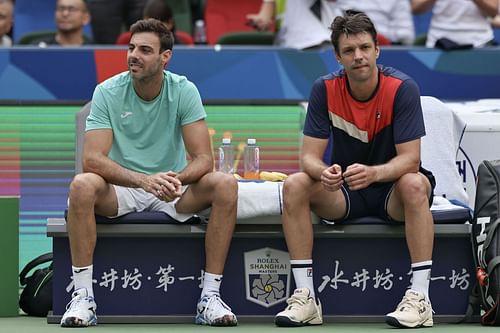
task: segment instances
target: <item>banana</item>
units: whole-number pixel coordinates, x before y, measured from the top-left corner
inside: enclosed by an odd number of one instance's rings
[[[273,181],[273,176],[271,172],[261,171],[259,175],[260,180],[269,181]]]
[[[236,178],[238,180],[242,180],[243,179],[239,174],[235,173],[233,174],[234,178]]]
[[[278,177],[279,177],[282,182],[284,180],[287,179],[288,175],[284,173],[273,171],[273,175],[274,174]]]
[[[274,182],[279,181],[283,181],[288,177],[286,174],[279,172],[273,172],[261,171],[259,176],[260,178],[260,180],[268,181],[272,181]]]

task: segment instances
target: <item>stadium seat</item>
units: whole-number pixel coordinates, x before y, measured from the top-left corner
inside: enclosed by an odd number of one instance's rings
[[[194,42],[192,36],[188,33],[184,31],[178,30],[176,30],[175,34],[177,39],[183,43],[181,44],[188,45],[194,45]]]
[[[243,0],[239,1],[229,0],[206,0],[205,13],[205,19],[207,43],[212,45],[217,43],[220,37],[226,33],[247,31],[248,32],[255,32],[254,28],[248,25],[246,19],[246,15],[250,13],[256,13],[259,11],[262,0]]]
[[[55,35],[57,33],[54,31],[36,31],[38,32],[33,32],[27,33],[20,37],[19,41],[18,42],[19,45],[28,45],[32,43],[34,41],[40,38],[50,37]]]
[[[217,41],[217,44],[236,45],[272,45],[274,41],[274,33],[270,32],[246,31],[239,32],[234,32],[226,33],[220,36]]]
[[[417,35],[413,44],[413,45],[418,46],[424,46],[426,45],[427,35],[426,33],[422,33],[424,34]]]
[[[384,35],[380,33],[377,34],[377,39],[379,46],[388,46],[392,44],[390,39]]]
[[[57,31],[36,31],[38,32],[33,32],[27,33],[20,37],[19,41],[18,42],[19,45],[27,45],[32,44],[33,41],[43,38],[47,37],[51,37],[55,35]],[[86,35],[84,35],[84,38],[88,40],[92,40]]]

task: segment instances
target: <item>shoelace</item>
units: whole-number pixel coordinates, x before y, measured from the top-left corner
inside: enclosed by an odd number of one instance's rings
[[[215,295],[215,296],[210,297],[207,302],[205,308],[206,315],[208,319],[213,320],[211,319],[215,319],[219,318],[214,314],[219,314],[221,309],[222,308],[231,312],[230,308],[220,297]]]
[[[83,299],[83,297],[73,297],[70,302],[66,305],[66,310],[75,308],[77,304],[81,302]]]
[[[73,293],[71,301],[66,305],[66,310],[76,308],[78,304],[83,302],[87,300],[90,297],[86,297],[78,294]]]
[[[307,303],[308,297],[302,295],[298,295],[294,294],[287,300],[288,306],[289,304],[288,309],[290,309],[294,307],[294,305],[299,305],[297,306],[304,305]]]
[[[405,295],[402,300],[399,304],[397,308],[399,309],[403,308],[405,312],[406,311],[410,311],[411,308],[415,308],[419,309],[421,306],[420,302],[421,303],[420,299],[416,298],[416,296],[411,295],[409,296]],[[423,302],[427,303],[425,300]],[[432,307],[431,310],[433,312]]]

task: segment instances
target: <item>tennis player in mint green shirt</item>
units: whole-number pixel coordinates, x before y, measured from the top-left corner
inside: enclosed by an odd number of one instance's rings
[[[97,86],[93,95],[90,115],[87,119],[86,132],[97,129],[113,129],[113,143],[108,157],[128,169],[148,174],[172,170],[178,173],[185,168],[187,164],[182,130],[183,126],[205,119],[206,115],[197,88],[183,76],[177,75],[167,71],[163,71],[163,79],[159,94],[151,100],[144,100],[134,90],[131,73],[125,72],[117,75]]]
[[[183,77],[164,70],[172,56],[173,35],[158,19],[139,20],[131,28],[132,35],[127,56],[129,70],[105,81],[97,86],[93,95],[90,114],[87,119],[83,155],[83,173],[76,175],[70,186],[68,217],[67,219],[72,261],[74,292],[61,321],[61,326],[68,327],[92,326],[97,324],[96,305],[92,284],[93,272],[93,254],[96,242],[95,214],[111,217],[118,217],[134,211],[161,211],[182,222],[198,212],[211,208],[205,240],[206,258],[203,288],[197,307],[195,323],[216,326],[237,326],[237,318],[222,300],[219,291],[225,262],[236,221],[237,193],[238,188],[236,179],[231,175],[213,171],[213,159],[208,131],[205,120],[206,115],[197,89],[194,84]]]

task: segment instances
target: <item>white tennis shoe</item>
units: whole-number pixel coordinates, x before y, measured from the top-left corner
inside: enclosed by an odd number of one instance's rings
[[[287,300],[288,305],[286,309],[282,311],[275,316],[275,323],[277,326],[288,327],[312,325],[320,325],[323,323],[321,302],[316,303],[315,299],[311,297],[309,289],[305,288],[300,288],[295,290],[293,295]]]
[[[81,288],[73,292],[71,301],[66,305],[66,311],[63,316],[61,320],[61,327],[82,327],[93,326],[97,325],[97,321],[96,310],[97,306],[95,302],[93,297],[88,295],[88,292],[86,288]]]
[[[406,292],[402,300],[397,307],[395,311],[386,315],[385,319],[386,323],[392,326],[402,328],[433,327],[433,311],[430,302],[426,300],[423,293],[409,289]]]
[[[226,304],[222,300],[219,295],[213,295],[209,297],[205,295],[201,297],[197,305],[197,312],[195,320],[195,323],[200,325],[221,326],[237,326],[237,319],[235,315],[231,312],[231,308]]]

